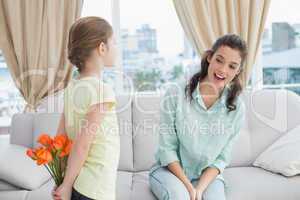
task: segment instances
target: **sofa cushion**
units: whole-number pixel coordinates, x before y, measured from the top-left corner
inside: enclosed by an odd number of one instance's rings
[[[300,112],[300,100],[299,96],[292,92],[284,90],[277,90],[265,89],[250,92],[249,90],[245,96],[245,98],[250,133],[251,155],[251,162],[253,163],[256,158],[267,148],[283,135],[300,124],[300,118],[298,117]]]
[[[119,170],[133,170],[133,161],[132,138],[132,118],[131,107],[132,105],[131,100],[131,96],[127,95],[117,95],[117,107],[116,112],[117,112],[120,134],[121,147],[120,155]],[[33,126],[33,146],[38,146],[37,141],[38,136],[42,133],[46,133],[54,136],[56,133],[59,121],[61,114],[59,113],[39,113],[34,115]]]
[[[15,190],[19,190],[21,189],[17,187],[13,185],[12,185],[9,183],[3,180],[0,180],[0,191],[8,191]]]
[[[267,171],[260,168],[252,167],[238,167],[234,168],[227,168],[224,172],[224,177],[228,187],[226,191],[226,195],[228,200],[266,200],[270,199],[275,200],[293,200],[300,199],[300,192],[299,188],[300,182],[300,176],[293,177],[287,178],[281,175],[272,173]]]
[[[255,161],[253,165],[270,171],[275,173],[279,173],[283,175],[288,176],[300,175],[300,126],[298,126],[290,131],[279,139],[262,153]]]
[[[236,167],[247,166],[251,166],[253,161],[252,160],[252,147],[250,137],[251,139],[251,133],[248,127],[248,125],[246,122],[243,127],[241,129],[239,137],[235,143],[234,143],[232,151],[232,158],[230,163],[228,167]]]
[[[55,183],[53,179],[50,179],[40,187],[35,190],[31,191],[29,191],[27,195],[26,200],[53,200],[51,193],[55,185]]]
[[[33,146],[36,147],[40,145],[37,142],[37,140],[40,134],[42,133],[46,133],[52,136],[55,136],[58,126],[61,115],[60,113],[38,113],[34,115],[33,124]]]
[[[161,98],[163,98],[163,94],[155,93],[140,93],[135,96],[133,104],[133,124],[134,162],[134,170],[139,171],[149,170],[155,162],[155,158],[154,157],[158,142],[158,134],[160,114],[160,106]],[[233,153],[232,160],[229,166],[251,166],[253,161],[252,154],[252,148],[250,132],[248,124],[247,116],[246,114],[246,119],[241,130],[241,133],[238,139],[233,148]]]
[[[130,172],[122,171],[118,171],[117,181],[116,196],[116,200],[132,200],[131,196],[132,184],[132,178],[133,174]],[[40,199],[47,200],[52,200],[51,193],[52,190],[55,184],[54,183],[53,179],[50,179],[50,180],[37,189],[28,193],[27,198],[26,200],[42,200]],[[0,191],[0,198],[2,193]]]
[[[132,199],[136,200],[140,199],[147,200],[157,200],[151,191],[149,184],[148,175],[149,177],[149,171],[140,171],[142,172],[137,172],[133,174],[133,180],[132,195]]]
[[[34,114],[30,113],[25,113],[27,114],[19,113],[21,114],[17,114],[13,115],[11,124],[10,133],[10,143],[28,147],[31,148],[33,145],[33,122]]]
[[[23,188],[29,190],[33,190],[39,187],[48,180],[50,179],[50,176],[46,169],[42,166],[37,166],[35,162],[30,158],[26,154],[27,148],[22,146],[16,145],[9,145],[4,148],[0,148],[0,175],[1,179],[17,187]]]
[[[117,113],[119,126],[120,136],[120,153],[119,170],[130,171],[134,170],[133,169],[133,155],[132,134],[132,96],[126,95],[119,95],[116,97],[117,101]]]
[[[133,138],[134,160],[134,171],[145,171],[150,169],[155,162],[155,157],[154,157],[156,150],[158,142],[158,135],[160,112],[160,93],[139,93],[135,95],[133,102],[133,106],[132,110],[133,114]]]
[[[132,179],[133,173],[131,172],[122,171],[118,171],[117,181],[116,196],[116,200],[132,200],[132,195],[131,197],[132,189]]]
[[[23,190],[20,190],[16,191],[1,191],[0,194],[0,199],[3,200],[31,200],[27,198],[26,199],[28,192],[29,194],[29,191]]]

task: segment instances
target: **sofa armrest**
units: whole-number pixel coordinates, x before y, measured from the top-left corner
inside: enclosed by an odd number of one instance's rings
[[[27,147],[18,145],[10,144],[0,148],[0,179],[18,187],[23,188],[29,190],[34,190],[38,188],[47,181],[51,178],[50,175],[44,166],[37,166],[35,162],[30,158],[26,154]]]

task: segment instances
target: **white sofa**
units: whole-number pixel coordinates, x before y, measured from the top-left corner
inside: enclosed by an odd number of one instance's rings
[[[224,176],[229,186],[227,197],[228,200],[300,200],[300,176],[287,178],[281,175],[269,172],[263,169],[251,166],[259,154],[285,133],[300,124],[300,99],[296,94],[282,90],[263,90],[254,92],[247,91],[243,95],[247,110],[246,121],[241,131],[241,135],[238,141],[234,147],[232,161],[229,167],[224,171]],[[122,95],[118,97],[119,118],[121,139],[121,157],[119,167],[117,185],[117,200],[150,200],[155,199],[149,188],[148,179],[148,172],[150,168],[154,163],[154,153],[156,148],[158,136],[157,131],[159,119],[159,108],[161,95],[154,93],[141,93],[131,96]],[[42,132],[55,133],[59,117],[59,113],[42,113],[38,114],[17,114],[13,117],[11,131],[10,143],[28,147],[32,146],[38,134]],[[30,191],[19,188],[6,181],[1,180],[0,176],[0,200],[46,200],[51,199],[50,192],[53,186],[53,181],[49,180],[34,190]],[[12,161],[6,165],[20,165],[20,173],[27,173],[22,168],[22,163],[15,163]]]

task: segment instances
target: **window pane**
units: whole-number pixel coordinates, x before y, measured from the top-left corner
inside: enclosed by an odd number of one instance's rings
[[[1,50],[0,51],[0,125],[1,129],[0,134],[2,133],[3,128],[11,126],[10,125],[11,119],[13,115],[13,114],[23,112],[25,103],[23,99],[15,85],[9,72],[3,56]]]
[[[300,6],[300,2],[293,0],[282,1],[278,0],[272,0],[266,27],[264,32],[262,45],[263,49],[263,82],[265,87],[270,88],[285,88],[294,91],[300,95],[300,58],[299,60],[300,52],[300,14],[298,9]]]
[[[124,1],[120,1],[121,44],[122,48],[123,66],[123,70],[129,80],[133,81],[135,91],[148,91],[157,90],[164,82],[173,81],[177,79],[184,78],[185,74],[190,74],[192,69],[194,70],[198,59],[195,52],[185,37],[174,8],[172,1],[168,1],[154,0],[150,1],[146,0],[128,0]],[[124,86],[125,90],[130,89],[131,85],[124,82]],[[134,10],[132,6],[134,4]]]
[[[97,16],[101,17],[105,19],[109,22],[112,23],[112,16],[111,9],[112,11],[111,4],[111,0],[100,1],[90,0],[84,0],[82,11],[82,17],[89,16]]]
[[[106,20],[112,25],[113,18],[112,20],[112,1],[115,1],[113,0],[99,1],[91,0],[84,0],[83,8],[81,17],[92,16],[98,16],[105,19]],[[116,77],[115,67],[114,69],[109,68],[105,68],[102,72],[101,76],[102,76],[105,82],[109,82],[113,84]],[[74,77],[75,77],[79,75],[79,74],[76,68],[74,68],[73,78]],[[114,29],[116,28],[114,27],[113,27]]]

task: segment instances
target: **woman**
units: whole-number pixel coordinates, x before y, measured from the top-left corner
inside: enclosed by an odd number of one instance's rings
[[[223,169],[229,164],[232,145],[238,136],[244,114],[244,105],[238,97],[242,90],[240,79],[243,64],[246,58],[247,50],[246,43],[237,35],[230,34],[219,38],[210,49],[202,57],[200,72],[194,74],[187,84],[178,84],[168,89],[162,102],[159,141],[159,146],[156,155],[157,164],[150,170],[150,183],[151,189],[158,199],[163,200],[205,200],[225,200],[225,187],[224,180],[222,176]]]
[[[71,81],[64,92],[64,109],[57,133],[65,133],[73,140],[73,144],[71,152],[68,158],[66,172],[63,182],[58,188],[53,191],[53,198],[56,200],[88,200],[92,199],[101,200],[115,200],[115,193],[117,170],[119,159],[120,145],[117,119],[115,111],[115,97],[112,88],[108,85],[102,82],[100,75],[104,66],[113,66],[115,58],[116,50],[113,35],[113,31],[111,25],[103,19],[98,17],[86,17],[80,19],[73,24],[70,30],[68,45],[68,57],[71,63],[76,66],[79,72],[79,77]]]

